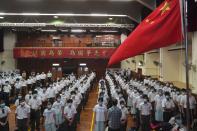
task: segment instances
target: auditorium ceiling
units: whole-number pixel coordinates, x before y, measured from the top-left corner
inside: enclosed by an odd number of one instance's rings
[[[56,23],[60,22],[67,23],[81,23],[114,24],[125,24],[132,25],[132,29],[151,12],[162,0],[105,0],[1,0],[0,5],[0,18],[0,23]]]

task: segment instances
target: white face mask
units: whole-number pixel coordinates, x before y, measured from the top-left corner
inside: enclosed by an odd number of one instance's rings
[[[68,106],[71,107],[72,105],[72,103],[68,103]]]
[[[25,102],[21,102],[20,105],[23,106],[25,105]]]

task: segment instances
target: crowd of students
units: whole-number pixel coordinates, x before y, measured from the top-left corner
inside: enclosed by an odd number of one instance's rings
[[[83,75],[78,78],[73,74],[69,75],[66,77],[59,78],[55,81],[52,80],[52,74],[49,72],[46,74],[42,72],[41,74],[37,73],[37,74],[33,73],[27,80],[25,72],[23,72],[21,76],[18,72],[11,72],[5,73],[5,72],[0,74],[0,90],[1,88],[0,97],[0,131],[9,131],[9,127],[8,116],[11,111],[9,107],[11,99],[15,101],[16,111],[15,109],[16,119],[16,129],[20,131],[27,131],[29,127],[31,131],[37,130],[38,131],[42,129],[40,123],[44,124],[45,131],[54,131],[58,130],[60,131],[66,129],[70,131],[75,131],[77,126],[80,120],[80,112],[84,107],[88,99],[89,92],[93,86],[93,81],[95,80],[96,74],[93,72],[89,74]]]
[[[135,125],[132,129],[144,131],[150,131],[152,127],[155,123],[161,125],[165,123],[170,126],[166,131],[170,131],[172,127],[172,129],[184,129],[186,124],[186,109],[187,105],[186,100],[186,90],[177,88],[171,83],[163,83],[157,80],[146,77],[145,79],[141,80],[134,79],[130,79],[121,72],[119,71],[107,71],[106,74],[105,79],[100,80],[99,85],[99,90],[98,103],[93,110],[96,114],[95,125],[95,131],[104,131],[107,126],[109,131],[126,131],[128,116],[130,114],[132,115]],[[197,105],[196,100],[194,96],[190,90],[189,96],[190,124],[197,117],[196,113]],[[174,117],[179,118],[180,122],[179,125],[172,125],[175,124],[172,118],[176,118]]]

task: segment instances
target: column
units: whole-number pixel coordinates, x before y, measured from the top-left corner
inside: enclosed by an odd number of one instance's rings
[[[193,32],[192,41],[192,64],[193,66],[191,70],[192,70],[192,79],[190,79],[190,80],[192,84],[194,94],[195,93],[197,93],[197,31],[195,32]]]
[[[0,62],[4,61],[3,65],[2,63],[0,63],[0,71],[7,71],[16,69],[16,61],[13,56],[13,48],[15,47],[16,39],[16,34],[11,32],[5,31],[4,34],[3,45],[4,43],[4,52],[1,52],[0,55],[0,61],[2,61]]]
[[[161,65],[159,70],[160,74],[160,80],[163,81],[179,81],[179,63],[178,65],[179,61],[179,51],[168,51],[168,48],[170,47],[164,47],[166,48],[161,48],[160,51],[160,61]]]

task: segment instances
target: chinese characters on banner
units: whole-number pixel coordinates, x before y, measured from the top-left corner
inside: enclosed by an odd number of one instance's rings
[[[60,48],[62,47],[58,48],[31,48],[23,48],[25,47],[20,48],[16,47],[18,48],[14,48],[13,52],[14,56],[14,58],[110,58],[111,54],[112,55],[115,50],[115,48],[89,48],[91,47],[85,48]]]

